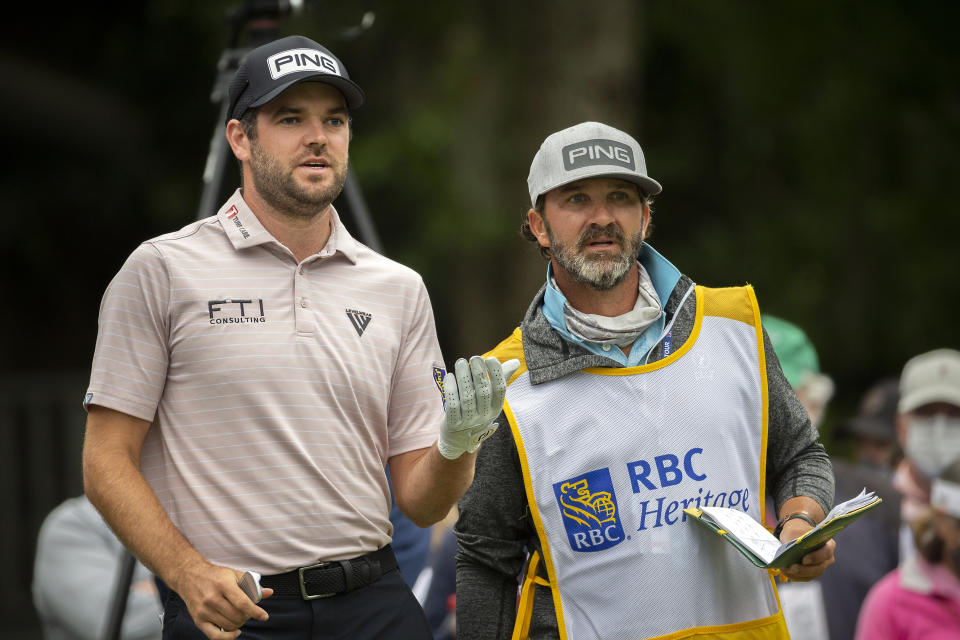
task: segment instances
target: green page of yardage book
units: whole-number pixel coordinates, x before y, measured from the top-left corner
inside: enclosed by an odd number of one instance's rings
[[[721,536],[736,548],[756,566],[771,569],[782,569],[799,562],[803,556],[824,543],[864,513],[881,502],[880,498],[864,489],[858,496],[834,506],[821,523],[795,540],[782,544],[764,526],[741,510],[721,507],[687,508],[683,511],[700,523]]]

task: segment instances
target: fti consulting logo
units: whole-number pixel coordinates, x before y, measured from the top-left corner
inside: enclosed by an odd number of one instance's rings
[[[212,300],[207,301],[209,320],[210,325],[257,324],[266,322],[263,299],[256,298],[238,299],[228,299]]]
[[[623,541],[625,537],[618,513],[617,503],[609,469],[603,468],[554,484],[554,490],[571,547],[574,551],[585,552],[600,551],[614,546]]]

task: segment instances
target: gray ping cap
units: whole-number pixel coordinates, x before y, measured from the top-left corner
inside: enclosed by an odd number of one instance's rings
[[[539,196],[555,188],[581,179],[599,177],[619,177],[635,183],[648,195],[656,195],[663,189],[659,183],[648,176],[643,152],[635,139],[622,131],[598,122],[584,122],[550,135],[545,139],[532,162],[527,182],[532,206]]]

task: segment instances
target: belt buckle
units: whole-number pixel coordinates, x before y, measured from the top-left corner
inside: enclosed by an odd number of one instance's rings
[[[334,593],[327,593],[312,595],[307,593],[304,581],[304,573],[306,570],[319,569],[325,568],[331,564],[330,562],[321,562],[316,564],[299,568],[298,570],[300,591],[303,599],[308,600],[330,597],[338,594]]]

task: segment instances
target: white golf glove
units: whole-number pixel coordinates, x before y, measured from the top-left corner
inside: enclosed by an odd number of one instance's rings
[[[512,359],[502,364],[494,357],[489,357],[485,360],[479,356],[472,356],[469,362],[462,358],[457,361],[453,372],[446,373],[443,381],[446,417],[438,441],[439,452],[447,459],[456,459],[466,452],[474,453],[479,447],[481,442],[494,433],[497,428],[496,419],[502,410],[506,389],[506,382],[520,366],[519,360]]]

